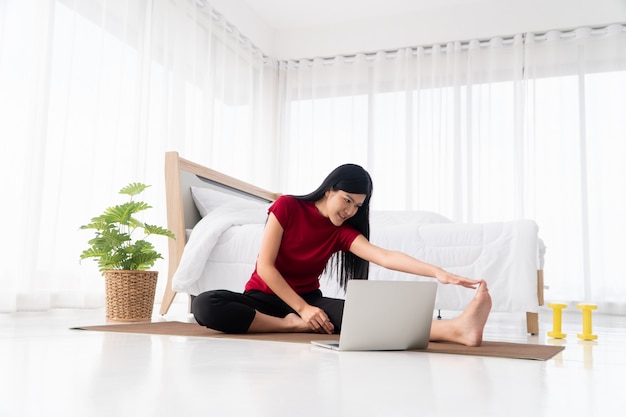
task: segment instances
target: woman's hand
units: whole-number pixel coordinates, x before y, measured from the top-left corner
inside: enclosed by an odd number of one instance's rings
[[[434,275],[438,282],[445,284],[449,284],[460,285],[464,287],[469,288],[475,289],[484,280],[475,280],[467,278],[454,274],[448,272],[444,270],[438,270]]]
[[[306,305],[299,313],[300,317],[307,323],[314,332],[332,334],[334,331],[334,326],[328,317],[324,310],[314,306]]]

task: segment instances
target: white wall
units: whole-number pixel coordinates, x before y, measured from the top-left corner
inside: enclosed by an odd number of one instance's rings
[[[267,55],[280,59],[326,56],[395,49],[406,46],[426,45],[457,40],[482,39],[502,35],[506,36],[522,32],[542,32],[553,29],[567,29],[585,26],[596,27],[618,22],[626,22],[626,0],[492,0],[461,2],[442,2],[443,6],[437,6],[437,0],[433,0],[429,7],[420,12],[413,11],[401,14],[392,12],[373,18],[365,18],[324,25],[306,23],[297,27],[272,25],[251,7],[246,0],[208,0],[211,5],[223,15]],[[263,0],[252,0],[258,5],[263,5]]]

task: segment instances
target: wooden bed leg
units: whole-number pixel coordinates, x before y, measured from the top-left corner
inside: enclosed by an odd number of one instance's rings
[[[528,312],[526,314],[527,328],[527,332],[533,335],[537,335],[539,332],[539,326],[538,313]],[[537,272],[537,290],[538,306],[544,306],[544,279],[543,270],[539,269]]]
[[[532,335],[537,335],[539,332],[539,328],[538,313],[531,312],[527,312],[526,314],[527,328],[527,332],[531,334]]]
[[[168,311],[177,293],[175,292],[168,286],[165,290],[162,301],[161,305],[160,312],[161,315],[165,315]]]
[[[189,299],[188,312],[189,314],[193,314],[192,308],[193,302],[196,296],[193,295],[189,295]]]

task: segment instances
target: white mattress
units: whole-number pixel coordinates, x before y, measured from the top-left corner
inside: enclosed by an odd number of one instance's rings
[[[527,220],[478,224],[457,224],[433,213],[415,212],[373,212],[371,216],[371,242],[384,248],[402,251],[423,261],[437,265],[451,272],[475,279],[486,279],[493,299],[493,311],[537,311],[537,267],[543,263],[543,246],[538,238],[538,227],[533,221]],[[173,278],[173,291],[195,295],[211,289],[226,289],[242,291],[252,272],[261,241],[266,215],[266,207],[252,209],[215,211],[200,221],[191,234],[179,267]],[[458,286],[439,284],[435,308],[443,310],[463,310],[475,292]],[[371,263],[369,280],[433,280],[427,278],[386,270]],[[323,293],[328,296],[342,298],[343,294],[331,278],[322,275],[320,282]]]

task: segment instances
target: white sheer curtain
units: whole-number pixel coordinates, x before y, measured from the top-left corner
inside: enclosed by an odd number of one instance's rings
[[[460,222],[484,222],[531,218],[539,224],[541,237],[547,246],[545,269],[548,298],[570,302],[585,301],[599,303],[604,312],[626,312],[626,267],[619,259],[626,240],[625,199],[626,166],[624,162],[626,129],[623,119],[626,109],[626,31],[621,24],[602,29],[582,29],[566,33],[552,32],[542,35],[524,34],[508,39],[494,38],[487,42],[454,43],[349,57],[281,62],[279,69],[279,101],[281,107],[281,172],[291,173],[281,177],[281,190],[304,191],[312,189],[331,168],[342,162],[357,162],[367,167],[374,179],[374,209],[415,209],[436,211]]]
[[[623,211],[626,204],[626,166],[622,160],[626,155],[626,125],[624,121],[626,108],[626,28],[620,24],[603,29],[595,30],[584,28],[568,33],[551,32],[539,38],[529,34],[526,47],[527,101],[525,143],[533,149],[534,161],[532,171],[535,177],[534,206],[529,208],[542,229],[548,247],[546,265],[550,294],[566,300],[588,300],[600,303],[604,311],[626,314],[626,267],[621,259],[626,240],[626,218]]]
[[[502,216],[509,218],[521,210],[521,200],[508,185],[499,181],[495,174],[504,171],[515,181],[523,180],[523,173],[515,172],[513,161],[525,157],[516,154],[514,120],[515,108],[522,105],[520,88],[523,55],[522,36],[509,41],[495,39],[483,45],[476,41],[466,45],[456,42],[430,48],[418,48],[344,58],[283,63],[280,68],[284,120],[281,150],[286,154],[281,169],[287,172],[316,172],[320,175],[339,163],[348,160],[366,165],[374,177],[376,190],[373,203],[377,208],[434,210],[460,221],[498,220]],[[299,186],[311,188],[319,178],[310,178],[307,185],[300,176],[283,177],[285,190]],[[484,194],[495,192],[506,198],[484,202]]]
[[[153,185],[143,197],[153,206],[143,220],[165,226],[163,163],[165,151],[176,150],[189,159],[271,188],[274,172],[265,168],[273,159],[273,135],[268,133],[274,119],[272,99],[275,70],[255,47],[204,2],[192,0],[151,1],[147,0],[5,0],[0,3],[0,175],[3,185],[2,201],[3,237],[0,249],[3,267],[0,271],[0,311],[43,310],[55,307],[87,307],[103,305],[103,285],[93,261],[79,262],[79,256],[91,234],[78,228],[106,207],[122,200],[117,191],[132,180]],[[167,241],[154,241],[166,257]],[[159,261],[155,267],[165,276],[166,261]]]

